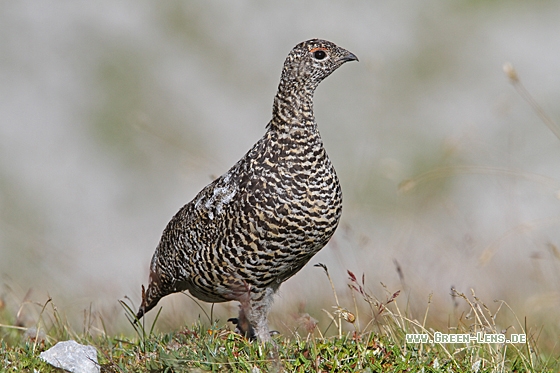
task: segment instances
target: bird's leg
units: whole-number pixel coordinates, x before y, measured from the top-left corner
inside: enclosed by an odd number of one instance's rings
[[[254,330],[250,324],[250,323],[246,316],[245,310],[248,309],[249,305],[245,305],[245,307],[243,303],[240,305],[240,309],[238,318],[231,318],[227,321],[229,321],[236,325],[235,332],[251,340],[253,340],[256,338]]]
[[[267,342],[271,341],[271,335],[268,326],[268,314],[273,302],[274,289],[270,288],[266,288],[262,291],[256,292],[251,292],[249,302],[241,302],[239,322],[238,327],[242,319],[248,320],[249,329],[258,340],[262,342]]]

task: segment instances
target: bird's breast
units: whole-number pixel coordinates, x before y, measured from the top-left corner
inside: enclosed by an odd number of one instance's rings
[[[248,192],[247,200],[254,209],[254,215],[251,224],[253,231],[263,238],[299,247],[306,246],[313,250],[315,246],[322,247],[334,233],[341,215],[342,197],[340,186],[335,170],[323,149],[304,149],[298,146],[285,148],[283,152],[277,154],[274,162],[261,162],[259,172],[255,173]]]

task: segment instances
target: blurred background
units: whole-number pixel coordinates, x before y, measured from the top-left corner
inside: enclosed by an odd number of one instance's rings
[[[344,307],[352,309],[347,270],[364,277],[368,292],[383,300],[388,292],[401,291],[398,301],[415,317],[422,320],[431,294],[429,321],[436,327],[460,316],[461,306],[450,294],[451,286],[470,295],[470,288],[495,312],[494,299],[506,300],[518,317],[553,340],[560,326],[560,142],[516,92],[501,69],[505,61],[513,64],[527,89],[553,119],[560,122],[560,2],[511,0],[337,1],[280,2],[122,1],[114,2],[0,2],[0,305],[14,313],[21,309],[18,323],[28,326],[37,320],[25,304],[49,299],[73,324],[82,325],[85,309],[104,319],[108,331],[132,332],[117,301],[126,297],[136,306],[140,303],[140,285],[147,284],[149,262],[167,221],[206,184],[229,169],[265,132],[284,59],[295,43],[316,37],[330,40],[358,55],[360,62],[345,65],[319,86],[315,96],[315,111],[325,146],[342,182],[345,203],[341,226],[330,243],[297,275],[282,286],[271,315],[271,326],[287,334],[296,328],[299,315],[309,312],[323,330],[329,321],[324,312],[335,304],[329,281],[315,263],[326,263]],[[166,298],[159,326],[163,329],[194,322],[202,312],[192,300],[181,294]],[[215,306],[214,313],[222,320],[237,314],[237,304]]]

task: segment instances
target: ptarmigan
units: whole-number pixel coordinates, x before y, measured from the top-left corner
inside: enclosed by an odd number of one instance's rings
[[[190,202],[180,209],[167,225],[151,261],[149,283],[147,290],[142,287],[142,303],[137,314],[138,319],[155,306],[162,297],[172,293],[187,290],[195,297],[206,302],[240,301],[240,307],[237,329],[246,336],[264,341],[270,340],[267,316],[272,304],[274,294],[282,283],[294,275],[320,250],[325,246],[337,228],[342,210],[342,193],[335,170],[323,146],[313,111],[313,94],[319,83],[347,61],[359,61],[355,55],[329,41],[313,39],[296,45],[285,60],[277,93],[274,100],[272,118],[263,137],[227,172],[208,185]]]

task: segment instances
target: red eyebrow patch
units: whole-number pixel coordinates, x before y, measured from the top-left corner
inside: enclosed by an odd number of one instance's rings
[[[322,51],[326,51],[326,49],[321,47],[316,47],[318,48],[314,48],[310,50],[310,53],[313,53],[320,50]]]

